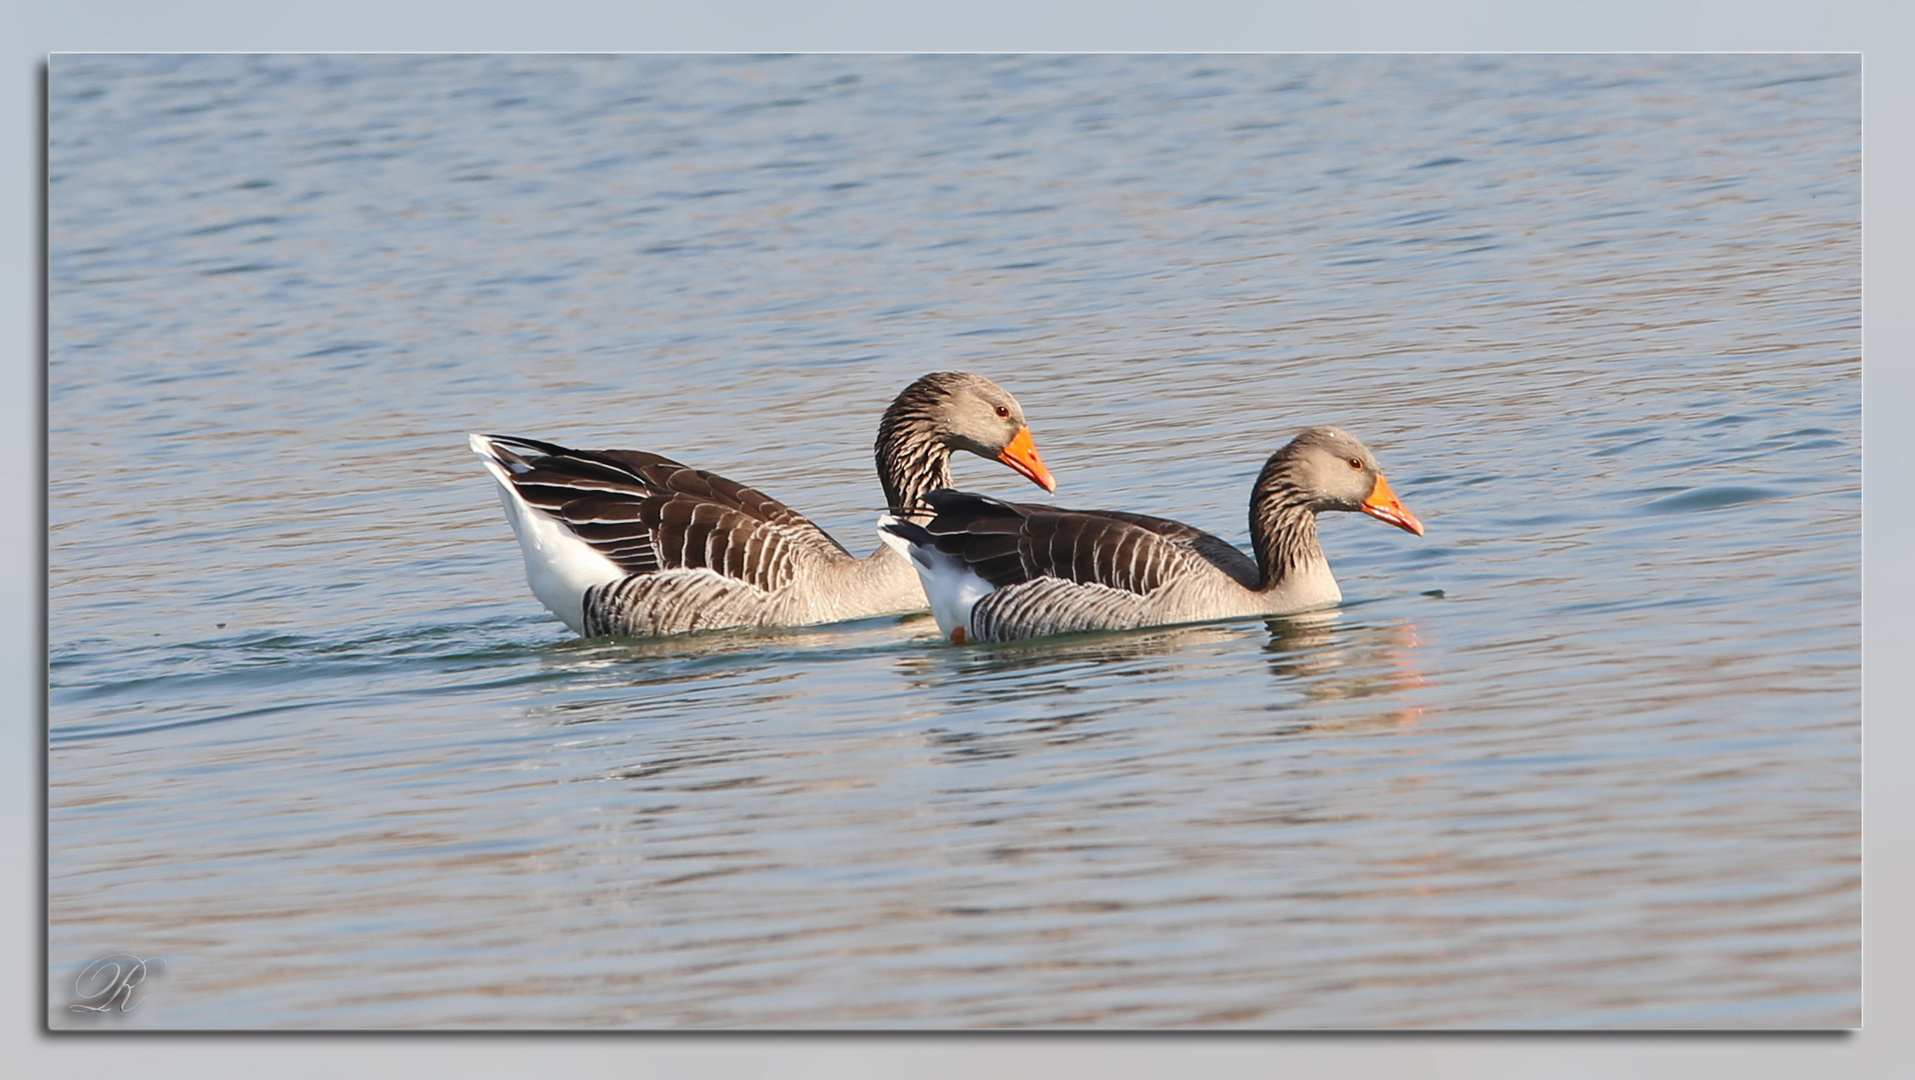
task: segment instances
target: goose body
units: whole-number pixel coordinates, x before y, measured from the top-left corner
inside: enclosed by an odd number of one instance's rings
[[[1339,428],[1308,428],[1268,459],[1252,491],[1250,518],[1254,558],[1214,535],[1168,519],[1111,511],[1077,511],[1006,502],[957,491],[932,491],[924,497],[932,513],[888,515],[881,521],[880,536],[915,565],[942,631],[954,642],[1002,641],[1081,631],[1124,629],[1251,615],[1288,614],[1337,604],[1342,596],[1318,542],[1315,515],[1326,510],[1360,511],[1421,536],[1423,526],[1398,500],[1366,446]]]
[[[647,451],[577,450],[534,439],[473,433],[468,442],[493,476],[524,558],[528,583],[539,600],[577,634],[650,636],[728,627],[809,625],[923,609],[926,599],[911,563],[887,546],[858,559],[811,521],[756,489]],[[1038,455],[1017,402],[992,381],[967,373],[932,373],[911,384],[893,401],[880,422],[875,456],[888,507],[923,510],[922,495],[951,483],[949,456],[958,449],[994,458],[1050,491],[1056,483]]]

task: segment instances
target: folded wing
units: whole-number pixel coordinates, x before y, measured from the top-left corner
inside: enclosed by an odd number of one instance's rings
[[[884,527],[919,550],[917,557],[933,579],[953,583],[943,591],[964,600],[941,606],[934,592],[933,606],[947,635],[961,628],[971,640],[991,640],[1084,630],[1149,625],[1161,619],[1152,602],[1163,587],[1196,571],[1220,571],[1250,588],[1258,580],[1254,562],[1225,541],[1179,522],[1144,515],[1101,511],[1076,511],[1031,504],[1014,504],[946,489],[926,496],[936,513],[926,522],[894,522]]]
[[[818,561],[850,560],[853,556],[812,522],[760,491],[655,454],[633,450],[587,451],[519,437],[473,436],[473,445],[514,501],[539,520],[548,545],[580,544],[592,553],[545,560],[545,566],[603,565],[604,571],[572,574],[556,586],[533,585],[543,599],[580,633],[664,633],[697,627],[674,625],[699,614],[716,618],[741,589],[762,596],[777,592]],[[647,619],[643,625],[621,625],[615,613],[629,609],[640,593],[656,598],[684,592],[683,617]],[[542,536],[539,529],[523,529],[520,536]],[[657,579],[643,584],[626,580],[633,577]]]

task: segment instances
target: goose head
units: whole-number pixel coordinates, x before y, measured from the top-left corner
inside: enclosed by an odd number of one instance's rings
[[[925,375],[905,389],[889,409],[880,428],[878,450],[882,461],[888,447],[923,440],[942,447],[946,453],[965,451],[1000,462],[1048,491],[1055,491],[1056,481],[1038,454],[1021,406],[1009,392],[987,378],[967,372],[941,372]]]
[[[1418,535],[1425,533],[1421,522],[1405,507],[1390,486],[1371,451],[1361,441],[1339,428],[1325,426],[1306,429],[1273,458],[1272,465],[1282,462],[1282,472],[1295,491],[1303,497],[1312,513],[1330,510],[1360,512]]]

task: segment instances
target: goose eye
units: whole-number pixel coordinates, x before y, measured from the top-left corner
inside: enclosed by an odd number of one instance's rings
[[[999,405],[995,407],[995,414],[1001,418],[1006,418],[1010,415],[1008,407],[1003,405]]]
[[[1354,458],[1348,459],[1348,463],[1353,470],[1361,470],[1363,467],[1361,460],[1353,457]]]

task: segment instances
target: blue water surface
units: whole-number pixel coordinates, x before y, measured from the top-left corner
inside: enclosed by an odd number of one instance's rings
[[[48,993],[53,1024],[173,1027],[1829,1027],[1859,1023],[1860,91],[1858,56],[566,56],[58,55],[50,76]],[[574,641],[531,595],[490,482],[464,446],[474,429],[659,451],[770,491],[862,553],[881,501],[869,451],[878,412],[905,382],[940,368],[983,372],[1020,397],[1066,504],[1163,514],[1247,544],[1246,495],[1263,458],[1305,424],[1336,422],[1370,443],[1426,537],[1343,515],[1323,527],[1347,603],[1335,614],[954,649],[925,617],[648,642]],[[135,1011],[104,1021],[67,1011],[78,971],[111,952],[165,959]],[[964,486],[1019,499],[1043,496],[987,461],[958,460]]]

